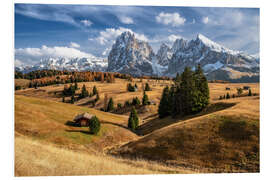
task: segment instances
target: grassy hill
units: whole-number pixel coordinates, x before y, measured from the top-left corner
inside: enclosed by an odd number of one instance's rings
[[[137,139],[137,135],[130,131],[126,127],[128,117],[103,112],[93,109],[48,100],[16,95],[15,98],[15,132],[41,140],[52,142],[58,145],[65,146],[72,148],[83,149],[88,151],[93,150],[100,151],[107,147],[120,143],[120,144],[125,142]],[[97,116],[101,122],[101,129],[98,136],[90,135],[87,127],[74,127],[65,125],[67,121],[72,121],[76,115],[84,112],[88,112]]]
[[[236,105],[224,110],[201,116],[181,121],[155,131],[136,141],[128,143],[120,148],[111,151],[112,154],[132,158],[142,158],[175,165],[179,167],[188,167],[198,169],[202,172],[259,172],[259,97],[247,97],[222,101],[225,103],[235,103]],[[170,118],[165,118],[164,121],[170,121]]]

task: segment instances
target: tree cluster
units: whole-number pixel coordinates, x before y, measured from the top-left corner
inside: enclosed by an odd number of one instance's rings
[[[184,71],[181,75],[177,74],[175,81],[175,85],[170,88],[165,86],[161,99],[158,112],[160,117],[162,118],[170,115],[174,116],[179,115],[183,116],[197,113],[204,109],[209,103],[209,89],[207,80],[203,73],[203,70],[199,64],[194,72],[187,66]]]

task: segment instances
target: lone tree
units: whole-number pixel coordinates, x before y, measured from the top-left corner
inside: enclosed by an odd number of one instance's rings
[[[230,94],[228,93],[227,92],[226,99],[230,99]]]
[[[149,104],[149,100],[147,94],[146,95],[145,90],[143,95],[142,102],[143,105],[148,105]]]
[[[146,83],[145,86],[145,91],[151,91],[151,89],[148,83]]]
[[[93,88],[93,95],[95,95],[99,92],[98,91],[97,89],[95,85]]]
[[[162,96],[160,102],[158,109],[159,117],[162,118],[167,116],[170,115],[171,109],[170,109],[171,107],[169,106],[170,102],[170,93],[169,88],[167,85],[163,90]]]
[[[249,91],[248,96],[252,96],[252,93],[250,88]]]
[[[114,110],[114,103],[112,98],[110,98],[108,103],[107,110],[105,111],[109,112],[113,110]]]
[[[133,107],[132,108],[132,109],[130,113],[130,115],[128,121],[128,128],[129,128],[134,131],[135,130],[136,130],[139,124],[139,120],[136,109]]]
[[[89,124],[89,129],[91,134],[96,134],[94,135],[98,134],[99,130],[100,132],[100,127],[101,127],[99,119],[95,116],[94,116],[90,119]]]

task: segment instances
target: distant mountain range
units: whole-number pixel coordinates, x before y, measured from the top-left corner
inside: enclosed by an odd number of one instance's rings
[[[27,72],[35,70],[50,69],[65,70],[88,71],[102,71],[126,73],[136,76],[146,75],[161,76],[167,76],[174,77],[177,73],[181,73],[187,65],[193,69],[200,63],[206,75],[209,80],[225,80],[235,82],[258,82],[260,69],[259,67],[260,61],[259,55],[248,55],[242,52],[231,50],[215,42],[200,34],[198,34],[196,39],[188,41],[184,39],[176,39],[171,48],[163,42],[156,54],[154,52],[151,47],[147,42],[136,39],[133,33],[125,32],[118,36],[112,47],[107,59],[98,58],[94,56],[85,58],[74,58],[70,59],[66,58],[54,58],[42,59],[38,64],[31,66],[22,66],[16,67],[16,70]]]

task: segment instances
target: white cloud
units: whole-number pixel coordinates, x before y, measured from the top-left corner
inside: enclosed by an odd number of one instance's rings
[[[83,52],[77,49],[70,47],[59,46],[49,47],[45,45],[44,45],[40,48],[23,48],[15,49],[15,57],[16,59],[20,59],[21,62],[26,62],[31,63],[36,62],[44,58],[56,58],[60,57],[67,58],[76,58],[91,57],[94,55],[87,53]]]
[[[14,63],[15,67],[18,67],[23,65],[24,64],[21,60],[17,59],[16,58]]]
[[[184,24],[186,20],[185,18],[181,17],[182,16],[178,13],[166,13],[162,12],[157,16],[156,17],[156,21],[159,23],[166,25],[170,25],[174,27],[176,27]]]
[[[120,16],[118,17],[121,22],[125,24],[134,24],[134,22],[132,18],[125,16]]]
[[[209,22],[209,17],[203,17],[202,21],[205,25],[206,24]]]
[[[87,19],[79,21],[83,24],[83,25],[88,27],[92,25],[93,23],[89,20],[85,20]]]
[[[100,35],[95,39],[102,45],[108,44],[106,43],[112,44],[113,41],[120,35],[124,32],[128,31],[129,32],[133,33],[137,39],[145,41],[148,41],[148,38],[143,34],[139,34],[132,31],[131,29],[121,27],[117,29],[113,28],[108,28],[104,30],[106,31],[100,31]]]
[[[80,48],[80,45],[74,42],[70,42],[70,47],[73,48]]]
[[[181,36],[172,34],[172,36],[171,34],[168,38],[170,42],[173,42],[177,39],[181,39],[182,37]]]

